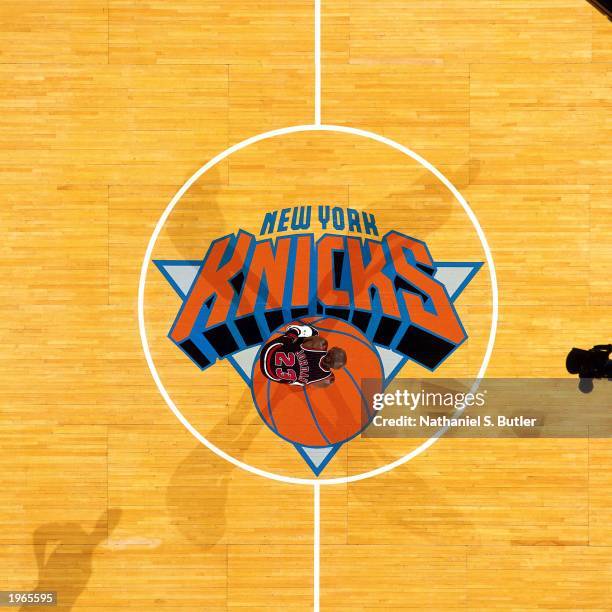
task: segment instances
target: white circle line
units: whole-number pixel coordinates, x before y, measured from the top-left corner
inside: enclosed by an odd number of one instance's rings
[[[483,378],[489,363],[495,342],[499,311],[497,278],[492,254],[485,235],[475,214],[467,202],[451,182],[436,168],[429,162],[406,147],[384,136],[365,130],[351,127],[321,124],[307,124],[276,129],[251,137],[232,146],[216,156],[194,173],[178,191],[164,210],[155,227],[147,246],[140,273],[137,304],[139,331],[143,350],[150,372],[159,391],[166,403],[178,419],[194,437],[210,450],[227,461],[248,472],[283,483],[313,486],[322,485],[344,484],[359,481],[385,473],[409,461],[430,447],[447,431],[448,427],[440,429],[430,438],[404,456],[395,461],[372,470],[351,476],[325,479],[298,478],[273,473],[247,464],[233,457],[219,448],[200,434],[183,415],[173,401],[162,383],[152,358],[146,333],[144,314],[144,298],[147,273],[153,250],[162,229],[175,206],[191,186],[206,172],[232,154],[258,142],[280,136],[301,132],[324,131],[350,134],[379,142],[399,151],[418,162],[436,176],[451,192],[462,206],[475,229],[485,252],[491,282],[492,300],[492,316],[488,343],[475,385]]]

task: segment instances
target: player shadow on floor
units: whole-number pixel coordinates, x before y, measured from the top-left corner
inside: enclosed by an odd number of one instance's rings
[[[121,514],[121,509],[109,509],[101,514],[92,531],[88,531],[78,522],[60,522],[43,524],[33,532],[33,545],[38,571],[37,585],[31,590],[41,592],[57,591],[57,605],[60,610],[71,610],[88,583],[92,572],[92,559],[95,549],[113,532],[119,521]],[[19,610],[30,611],[32,606],[23,605]]]
[[[202,186],[198,180],[177,204],[173,213],[176,222],[176,215],[184,215],[189,226],[185,228],[186,222],[176,223],[167,222],[164,227],[164,232],[170,240],[180,257],[184,259],[196,259],[203,256],[207,246],[203,238],[210,230],[210,219],[217,223],[221,221],[222,228],[219,237],[227,233],[225,229],[228,225],[218,200],[218,191],[226,183],[222,180],[219,166],[214,166],[201,178]],[[195,239],[197,243],[189,242]],[[234,227],[227,231],[234,231]]]
[[[211,547],[223,540],[226,528],[226,508],[229,484],[236,467],[220,458],[199,443],[179,465],[172,476],[166,495],[167,502],[174,524],[189,541],[199,546]],[[416,184],[423,184],[426,192],[444,194],[445,207],[428,228],[416,237],[420,239],[427,237],[427,231],[433,231],[443,225],[451,214],[454,200],[448,197],[448,189],[430,172],[424,171]],[[252,405],[252,414],[247,425],[233,425],[238,432],[233,444],[238,443],[242,451],[248,449],[258,432],[256,425],[265,426]],[[193,257],[193,251],[185,244],[182,223],[167,229],[168,235],[177,251],[185,258]],[[454,174],[467,177],[466,185],[472,182],[479,173],[480,163],[467,161]],[[206,216],[216,215],[223,219],[222,211],[214,198],[214,190],[206,190]],[[225,421],[214,427],[207,437],[212,440],[221,438],[228,425]],[[241,400],[251,402],[250,390],[246,390]],[[332,273],[331,269],[325,281],[328,285]],[[424,483],[417,488],[428,489]],[[460,521],[462,525],[468,525],[468,521]],[[216,185],[213,178],[209,184]],[[219,170],[212,168],[211,173]]]
[[[425,196],[439,198],[439,205],[423,207],[423,201],[415,194],[401,202],[402,212],[414,211],[412,216],[415,220],[421,218],[424,210],[430,213],[425,223],[409,228],[398,228],[414,238],[425,241],[429,235],[445,226],[450,219],[458,203],[445,185],[433,174],[424,168],[413,183],[413,187],[422,185]],[[472,159],[460,165],[455,171],[449,172],[447,177],[457,188],[460,192],[474,182],[480,174],[481,164],[478,159]]]
[[[166,493],[167,505],[174,524],[188,541],[203,547],[213,546],[223,538],[225,531],[225,509],[229,483],[235,467],[219,457],[200,443],[195,447],[179,465],[172,476]],[[188,194],[195,191],[197,195],[192,199],[183,198],[177,205],[177,210],[185,215],[189,226],[186,231],[184,223],[167,223],[164,230],[180,257],[186,259],[195,259],[204,256],[207,241],[200,239],[201,244],[190,243],[187,237],[205,236],[210,230],[210,220],[221,221],[222,228],[220,236],[226,231],[227,223],[218,199],[218,190],[226,184],[222,179],[219,166],[214,166],[193,186]],[[248,427],[237,433],[241,448],[248,449],[255,434]],[[224,421],[216,425],[206,437],[214,440],[223,435],[228,423]],[[201,192],[197,191],[201,184]]]
[[[239,227],[232,227],[224,215],[223,208],[218,200],[218,190],[227,183],[223,181],[219,166],[215,166],[207,172],[202,180],[205,187],[198,199],[185,201],[185,196],[175,210],[183,210],[192,222],[186,234],[196,237],[206,234],[210,229],[210,219],[221,220],[222,227],[219,236],[236,231]],[[427,226],[420,227],[416,238],[425,240],[429,234],[443,227],[451,216],[455,203],[454,199],[446,187],[437,177],[427,170],[423,170],[413,185],[423,185],[425,194],[438,196],[442,198],[443,205],[432,213]],[[203,255],[205,244],[190,245],[186,242],[185,224],[167,223],[164,230],[181,257],[186,259],[197,258]],[[481,162],[477,159],[470,159],[448,175],[450,179],[460,191],[476,181],[481,171]],[[422,203],[417,196],[402,203],[402,207],[409,210],[411,206],[415,206],[415,213],[422,213]],[[198,190],[199,181],[190,190]],[[197,231],[200,227],[202,232]]]
[[[351,505],[372,503],[372,488],[368,489],[367,485],[377,487],[384,483],[385,492],[393,491],[396,486],[401,492],[402,500],[395,499],[399,505],[388,504],[389,511],[385,513],[385,520],[389,520],[389,515],[393,513],[393,522],[405,529],[407,540],[413,545],[445,545],[459,534],[466,540],[456,544],[472,543],[476,536],[473,522],[469,520],[467,514],[442,495],[439,488],[431,485],[426,479],[415,473],[408,462],[381,476],[350,485],[349,497]],[[372,469],[389,463],[392,459],[375,448],[359,449],[360,463],[365,463]],[[401,478],[401,484],[390,481],[394,478]],[[407,504],[407,492],[414,502]],[[427,450],[421,460],[428,461]]]
[[[179,465],[172,476],[166,492],[167,505],[174,524],[187,540],[198,546],[211,547],[223,540],[226,528],[226,507],[229,487],[232,477],[238,468],[215,454],[203,445],[199,443]],[[241,460],[260,430],[257,426],[266,427],[253,404],[251,390],[246,385],[234,407],[230,407],[225,419],[221,419],[205,437],[216,444],[225,437],[231,428],[235,433],[230,446],[241,448]],[[261,286],[262,277],[255,277],[255,282]],[[245,403],[248,416],[245,419]],[[221,444],[222,450],[226,450]]]
[[[223,540],[227,526],[226,509],[229,486],[235,473],[239,468],[219,457],[202,444],[198,444],[179,465],[172,476],[166,494],[167,504],[173,523],[188,541],[202,547],[211,547]],[[227,419],[216,425],[206,437],[215,443],[231,428],[237,431],[231,445],[240,448],[243,454],[250,446],[260,429],[252,426],[260,423],[264,427],[253,406],[248,422],[242,425],[228,425],[233,422],[233,417],[240,409],[232,411]],[[250,389],[246,389],[241,398],[239,405],[246,401],[251,401]]]

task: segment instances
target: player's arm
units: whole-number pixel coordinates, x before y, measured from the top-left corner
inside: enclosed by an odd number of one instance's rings
[[[328,347],[328,343],[326,339],[320,336],[315,336],[309,338],[302,343],[303,348],[324,351],[326,351]]]
[[[293,341],[297,340],[299,338],[306,339],[311,338],[318,335],[318,331],[314,328],[308,325],[303,324],[301,325],[289,325],[285,331],[284,335]]]
[[[314,383],[313,382],[311,386],[316,387],[328,387],[335,382],[335,377],[333,373],[330,376],[324,379]]]

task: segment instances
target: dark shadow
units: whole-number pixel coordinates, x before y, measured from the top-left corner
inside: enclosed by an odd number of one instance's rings
[[[97,546],[110,535],[117,525],[121,515],[121,509],[110,509],[103,512],[91,532],[86,531],[83,526],[75,522],[53,523],[43,524],[34,531],[33,544],[39,575],[34,591],[45,592],[53,591],[57,592],[58,607],[63,610],[71,610],[90,579],[92,568],[92,556]],[[19,609],[27,612],[31,610],[33,606],[23,606]]]
[[[200,546],[213,546],[223,539],[226,526],[226,506],[229,483],[236,468],[214,454],[199,443],[178,466],[172,477],[166,493],[167,504],[174,524],[188,540]],[[182,201],[179,206],[184,206],[187,218],[197,219],[198,223],[189,226],[188,231],[190,235],[198,235],[198,224],[209,230],[207,220],[223,218],[223,211],[218,201],[216,187],[222,187],[219,168],[214,166],[204,177],[203,184],[207,186],[188,202]],[[428,233],[444,225],[452,213],[455,201],[445,185],[441,183],[435,175],[424,169],[414,184],[423,186],[424,194],[440,194],[444,205],[427,228],[414,238],[426,239]],[[253,405],[249,423],[242,425],[229,425],[224,421],[215,426],[207,437],[212,441],[223,439],[232,428],[238,432],[233,441],[234,445],[238,444],[243,451],[249,447],[258,430],[250,425],[263,424]],[[178,253],[186,259],[193,258],[193,249],[185,244],[185,225],[181,223],[168,224],[166,231]],[[456,182],[459,189],[474,181],[480,172],[480,163],[476,160],[470,160],[461,165],[453,174],[462,178]],[[416,196],[407,206],[413,206],[419,211],[423,204]],[[245,387],[245,394],[251,402],[250,390]],[[202,242],[202,256],[206,246]],[[330,269],[327,280],[334,273]],[[238,231],[237,226],[228,231]],[[198,183],[192,189],[197,190]]]
[[[454,207],[458,205],[454,197],[449,191],[447,187],[433,174],[427,170],[424,170],[419,180],[414,183],[417,185],[422,184],[425,190],[425,194],[434,195],[439,195],[444,203],[443,206],[436,210],[436,214],[432,216],[431,223],[427,228],[423,228],[415,238],[425,240],[428,234],[444,226],[453,212]],[[460,192],[471,184],[475,182],[480,173],[481,164],[479,160],[471,159],[464,163],[451,174],[449,172],[447,177],[457,188]],[[422,203],[417,201],[415,205],[419,210],[422,206]]]
[[[441,203],[430,209],[431,214],[426,225],[416,228],[395,228],[408,234],[417,239],[426,241],[428,235],[444,226],[451,216],[454,209],[458,204],[450,191],[430,170],[422,169],[419,173],[417,179],[412,183],[413,187],[423,186],[423,196],[436,197]],[[444,172],[447,177],[457,188],[460,192],[471,184],[475,182],[481,171],[481,162],[476,159],[470,159],[452,172]],[[414,218],[418,219],[423,213],[423,201],[418,194],[413,194],[401,202],[402,212],[409,212],[414,209]],[[376,210],[376,201],[372,205]]]
[[[229,484],[235,471],[239,468],[219,457],[199,443],[180,464],[172,476],[167,491],[167,504],[173,523],[188,541],[202,547],[212,547],[223,539],[226,529],[226,508]],[[237,431],[232,442],[243,451],[248,449],[259,430],[251,425],[262,424],[254,406],[246,425],[230,425],[224,418],[206,437],[214,442],[233,430]],[[246,386],[242,402],[247,394],[250,402],[251,391]],[[233,422],[230,414],[229,422]]]
[[[612,0],[587,0],[590,4],[596,8],[599,12],[608,17],[608,19],[612,20]]]
[[[225,184],[221,179],[221,173],[218,165],[210,169],[200,180],[196,182],[177,204],[171,218],[176,222],[167,222],[163,229],[182,258],[190,259],[203,257],[207,245],[201,238],[210,228],[211,220],[217,221],[224,218],[223,211],[218,201],[218,192],[220,187]],[[189,226],[187,230],[187,235],[198,239],[198,244],[188,243],[186,239],[186,232],[185,223],[189,219]],[[176,223],[177,215],[183,219],[181,223]]]
[[[173,524],[189,542],[205,548],[212,547],[223,539],[226,529],[226,508],[229,484],[237,468],[199,443],[179,465],[172,476],[166,492],[167,505]],[[250,388],[245,385],[241,397],[205,436],[226,451],[225,445],[220,440],[231,442],[231,446],[240,448],[241,452],[247,451],[259,430],[255,425],[264,425],[252,401]],[[205,217],[224,218],[215,196],[215,184],[220,187],[218,170],[215,166],[206,176],[216,172],[210,179],[211,184],[203,192],[204,200],[199,196],[188,204],[187,217],[196,218],[196,207],[205,207],[206,215],[198,215],[203,228],[208,229]],[[186,259],[193,258],[193,249],[185,248],[184,223],[174,224],[168,234],[177,250]],[[245,401],[250,407],[249,417],[240,421],[240,417]],[[200,235],[197,224],[188,228],[191,235]],[[203,256],[207,246],[205,240],[201,245],[202,251],[199,256]],[[228,231],[238,232],[238,226]],[[255,280],[261,285],[261,278]]]
[[[430,485],[427,480],[416,475],[409,462],[381,476],[363,481],[349,484],[348,498],[352,500],[352,504],[372,504],[372,496],[367,487],[380,487],[383,496],[399,485],[390,480],[401,473],[403,498],[401,512],[396,508],[392,510],[393,519],[406,530],[407,535],[413,545],[443,545],[442,528],[446,528],[448,533],[454,532],[462,540],[468,541],[473,530],[473,524],[467,517],[468,509],[464,512],[442,494],[440,489]],[[369,458],[367,464],[370,470],[390,462],[389,456],[382,456],[375,447],[360,451],[360,463],[365,453]],[[426,524],[428,529],[415,531],[415,524]],[[424,456],[423,461],[433,461],[433,457]],[[407,505],[406,495],[408,491],[411,502]],[[470,505],[468,496],[466,498],[466,506]],[[424,455],[436,452],[427,450]],[[415,446],[421,443],[415,440]]]

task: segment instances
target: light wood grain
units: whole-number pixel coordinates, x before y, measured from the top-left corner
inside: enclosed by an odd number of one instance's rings
[[[242,0],[152,2],[136,0],[4,1],[0,7],[1,314],[0,399],[0,589],[57,589],[62,610],[312,610],[312,491],[246,475],[199,445],[167,409],[151,379],[142,354],[136,319],[137,278],[148,237],[170,198],[191,174],[230,144],[265,130],[313,121],[313,3]],[[354,0],[323,1],[323,121],[370,129],[400,141],[428,159],[457,184],[480,219],[495,257],[500,285],[500,326],[489,376],[565,376],[563,360],[568,348],[612,341],[612,119],[612,25],[583,0],[414,2]],[[612,446],[608,440],[443,440],[409,464],[378,479],[322,490],[322,610],[612,609]],[[482,259],[482,251],[455,204],[423,170],[372,144],[345,137],[296,136],[256,146],[217,166],[185,197],[155,250],[166,257],[200,258],[209,240],[241,226],[256,232],[262,211],[309,200],[376,209],[384,227],[410,227],[436,251]],[[203,374],[189,367],[164,336],[178,302],[152,268],[148,287],[150,340],[170,385],[190,416],[212,440],[243,459],[277,471],[309,476],[301,459],[261,424],[242,382],[226,363]],[[484,353],[491,311],[490,286],[483,272],[457,303],[471,340],[442,373],[475,372]],[[358,440],[338,453],[325,475],[355,473],[401,456],[414,441]]]

